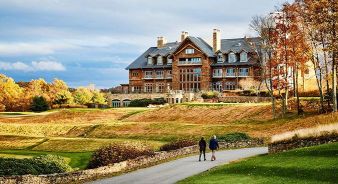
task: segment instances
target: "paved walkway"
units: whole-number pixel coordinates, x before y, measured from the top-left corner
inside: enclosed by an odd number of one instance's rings
[[[216,152],[217,161],[210,162],[211,153],[207,153],[207,161],[198,162],[198,156],[192,156],[172,161],[158,165],[147,168],[141,169],[122,175],[110,178],[94,181],[90,183],[95,184],[171,184],[186,178],[192,176],[210,169],[216,166],[228,163],[232,161],[261,154],[267,153],[268,151],[267,147],[260,147],[256,148],[247,148],[231,150],[220,151]]]

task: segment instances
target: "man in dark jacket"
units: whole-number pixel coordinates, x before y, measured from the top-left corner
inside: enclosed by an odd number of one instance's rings
[[[204,161],[206,161],[205,150],[206,152],[206,140],[205,142],[204,138],[203,136],[199,142],[200,153],[199,157],[199,161],[201,161],[201,156],[203,152],[204,157]]]
[[[212,152],[212,154],[211,161],[212,161],[216,160],[215,153],[215,152],[219,147],[218,142],[215,135],[210,139],[209,148]]]

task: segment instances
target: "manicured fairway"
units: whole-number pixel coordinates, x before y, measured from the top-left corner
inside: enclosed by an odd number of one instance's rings
[[[338,183],[338,143],[329,144],[313,147],[299,149],[277,154],[266,155],[255,157],[235,163],[230,164],[218,167],[209,171],[186,179],[180,182],[180,184],[203,183],[241,183],[245,184],[260,183],[264,183],[268,184],[273,183],[300,183],[307,184],[311,183],[315,184],[324,183]]]

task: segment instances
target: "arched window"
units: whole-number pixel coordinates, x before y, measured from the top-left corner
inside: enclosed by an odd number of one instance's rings
[[[223,63],[223,54],[222,53],[218,53],[217,60],[217,62],[221,63],[222,61]]]
[[[228,56],[229,58],[228,59],[229,63],[233,63],[236,62],[236,54],[232,52],[230,52]]]
[[[163,57],[162,56],[158,56],[157,59],[157,65],[163,65]]]
[[[153,65],[153,59],[150,55],[147,60],[147,64],[149,65]]]
[[[247,62],[247,53],[244,51],[240,53],[240,62]]]

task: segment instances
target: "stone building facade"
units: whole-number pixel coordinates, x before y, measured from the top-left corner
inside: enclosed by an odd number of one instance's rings
[[[187,32],[182,32],[180,42],[167,42],[164,37],[158,37],[157,43],[157,47],[151,47],[140,56],[126,68],[129,72],[129,93],[167,93],[173,90],[180,90],[186,92],[195,92],[211,90],[221,91],[228,90],[234,90],[241,89],[240,81],[248,78],[257,79],[259,75],[258,71],[260,67],[257,58],[257,54],[253,48],[253,45],[259,45],[259,38],[253,38],[221,39],[220,31],[214,28],[213,35],[212,47],[206,41],[199,37],[189,36]]]

